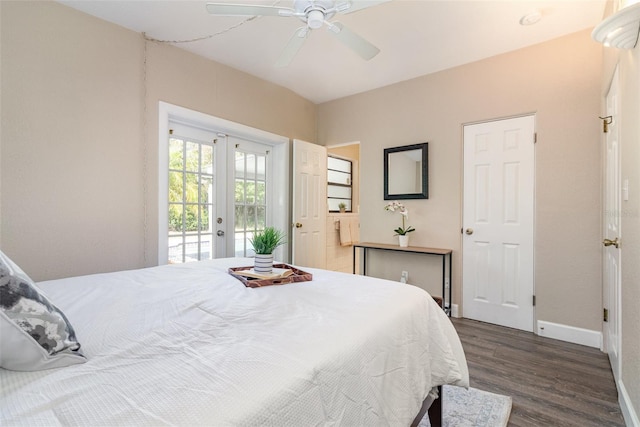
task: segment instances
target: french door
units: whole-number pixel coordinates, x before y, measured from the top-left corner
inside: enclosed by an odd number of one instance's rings
[[[168,184],[168,263],[179,263],[231,256],[253,256],[254,252],[249,241],[257,231],[263,230],[268,222],[268,207],[272,191],[270,180],[271,163],[268,155],[272,147],[265,145],[175,122],[170,122]]]
[[[175,122],[169,122],[170,131],[168,146],[169,157],[168,172],[168,263],[181,263],[221,257],[227,255],[223,239],[225,233],[224,222],[226,208],[225,199],[226,178],[225,173],[226,143],[210,131]]]

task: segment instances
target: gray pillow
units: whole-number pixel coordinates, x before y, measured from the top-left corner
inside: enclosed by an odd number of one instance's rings
[[[83,363],[87,360],[80,350],[80,345],[76,338],[74,330],[65,315],[46,298],[31,279],[0,250],[0,367],[10,370],[23,371],[34,371],[62,367],[74,364]]]

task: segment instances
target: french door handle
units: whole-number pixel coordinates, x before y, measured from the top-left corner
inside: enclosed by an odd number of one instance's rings
[[[616,238],[612,240],[610,239],[606,239],[606,237],[603,241],[603,244],[605,247],[612,246],[612,245],[619,249],[620,245],[620,242],[618,238],[616,236]]]
[[[218,235],[216,236],[221,236],[221,237],[225,235],[225,232],[222,230],[218,230],[216,234]]]

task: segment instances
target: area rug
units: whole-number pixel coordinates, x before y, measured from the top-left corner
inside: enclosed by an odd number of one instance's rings
[[[496,394],[472,388],[466,389],[459,387],[447,386],[443,386],[443,427],[503,427],[507,426],[512,404],[511,397]],[[419,424],[419,427],[430,427],[428,416],[426,414]]]

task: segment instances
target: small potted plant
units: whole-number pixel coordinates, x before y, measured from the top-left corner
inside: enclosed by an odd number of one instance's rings
[[[401,203],[394,201],[389,203],[385,206],[385,210],[392,212],[400,212],[402,219],[402,227],[399,227],[394,230],[399,239],[399,246],[403,247],[407,247],[409,242],[409,237],[408,233],[415,231],[415,227],[414,229],[411,225],[405,227],[405,220],[408,219],[408,211],[405,206]]]
[[[346,204],[344,202],[340,202],[338,205],[340,213],[345,213],[346,209]]]
[[[271,273],[273,266],[273,251],[279,246],[285,243],[285,236],[283,232],[273,227],[267,227],[261,231],[257,231],[249,241],[253,247],[255,252],[255,257],[254,270],[258,273]]]

